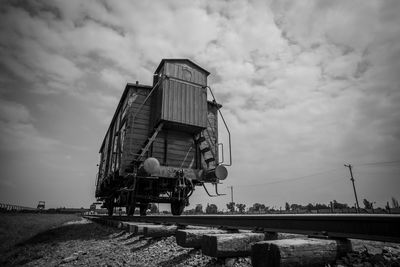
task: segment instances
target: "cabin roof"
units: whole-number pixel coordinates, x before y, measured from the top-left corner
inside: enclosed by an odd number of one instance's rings
[[[175,59],[171,58],[169,59],[162,59],[155,72],[156,73],[158,73],[161,68],[164,64],[166,62],[173,62],[188,63],[195,66],[197,68],[206,73],[207,76],[211,73],[209,72],[192,61],[188,59]]]

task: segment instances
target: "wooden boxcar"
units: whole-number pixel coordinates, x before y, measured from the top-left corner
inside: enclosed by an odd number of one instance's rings
[[[163,59],[154,73],[153,86],[134,84],[127,84],[107,132],[100,148],[100,161],[96,187],[96,198],[103,202],[111,216],[115,207],[126,207],[127,215],[133,215],[135,208],[139,206],[141,215],[145,215],[149,203],[171,203],[171,212],[175,215],[181,214],[189,198],[196,186],[204,186],[204,183],[212,183],[216,189],[219,182],[227,177],[227,171],[225,166],[231,164],[231,157],[228,164],[224,164],[219,158],[224,152],[218,150],[222,146],[218,142],[218,121],[221,105],[217,103],[213,95],[211,101],[207,100],[207,93],[212,90],[207,85],[207,77],[210,73],[188,59]],[[228,128],[229,139],[230,146],[230,136]]]

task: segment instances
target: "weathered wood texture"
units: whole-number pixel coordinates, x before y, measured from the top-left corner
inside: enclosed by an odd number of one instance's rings
[[[170,77],[178,78],[179,79],[193,83],[199,84],[204,86],[207,85],[207,73],[201,69],[194,65],[189,62],[179,62],[169,61],[164,64],[164,74]]]
[[[123,175],[126,167],[134,157],[135,149],[139,150],[141,146],[146,139],[149,131],[150,105],[150,101],[143,106],[141,110],[138,109],[144,101],[149,91],[149,87],[137,85],[127,85],[107,132],[100,151],[100,160],[98,181],[98,185],[109,175],[119,171],[120,175]]]
[[[133,234],[137,234],[138,225],[139,226],[145,226],[150,224],[146,223],[132,222],[131,222],[126,222],[128,229],[129,232]]]
[[[141,90],[136,90],[132,91],[132,95],[137,95],[127,108],[126,116],[127,122],[126,131],[123,146],[122,145],[123,151],[121,159],[121,163],[120,174],[123,175],[125,174],[125,170],[129,168],[130,163],[134,160],[147,139],[149,135],[150,130],[149,126],[150,122],[150,99],[140,108],[146,97],[149,92]]]
[[[334,262],[339,257],[352,250],[351,243],[349,240],[336,240],[314,239],[281,239],[283,240],[269,241],[264,241],[256,243],[252,246],[251,257],[252,265],[256,267],[267,266],[279,266],[283,267],[296,266],[325,266],[325,264]]]
[[[142,235],[144,234],[144,230],[147,226],[151,226],[150,227],[154,225],[154,224],[139,223],[133,226],[134,228],[133,233],[135,233],[137,235]]]
[[[202,252],[206,255],[213,257],[217,257],[221,258],[226,257],[242,257],[249,256],[251,252],[251,246],[255,243],[264,240],[264,233],[236,233],[234,234],[219,234],[207,235],[203,236],[202,241]]]
[[[147,237],[166,237],[175,235],[175,234],[177,230],[177,226],[173,225],[166,226],[166,225],[148,225],[144,227],[143,231],[143,235]]]
[[[162,84],[162,94],[161,115],[160,120],[198,127],[207,127],[207,96],[206,89],[201,87],[189,85],[178,81],[166,79]]]
[[[184,125],[186,130],[194,132],[199,131],[207,126],[207,91],[204,87],[207,83],[207,78],[208,72],[189,61],[177,60],[163,60],[155,72],[164,77],[155,76],[154,86],[159,79],[163,79],[159,84],[155,92],[152,102],[152,124],[155,125],[160,121],[165,121],[169,127],[179,127],[179,125]]]
[[[186,229],[184,230],[178,230],[176,234],[176,241],[179,246],[186,247],[197,248],[201,248],[201,245],[202,239],[204,235],[217,234],[222,234],[227,233],[229,232],[225,230],[215,229]]]
[[[196,150],[192,134],[184,132],[180,132],[175,130],[169,130],[167,129],[160,132],[153,144],[152,149],[152,156],[158,159],[161,165],[168,166],[188,168],[197,168],[196,159]]]

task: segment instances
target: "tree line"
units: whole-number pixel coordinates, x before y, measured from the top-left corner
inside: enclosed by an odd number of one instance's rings
[[[275,208],[277,207],[271,207],[261,203],[255,203],[251,206],[246,209],[246,204],[240,203],[230,202],[226,204],[226,211],[219,210],[216,204],[208,204],[204,209],[202,204],[198,204],[192,209],[183,211],[186,214],[210,214],[233,213],[260,213],[289,212],[319,211],[320,210],[324,211],[329,210],[333,211],[336,210],[345,210],[354,209],[354,206],[350,207],[347,203],[341,203],[336,200],[334,200],[328,204],[322,203],[314,203],[316,204],[308,203],[307,205],[303,205],[294,203],[290,204],[291,203],[286,202],[284,207]],[[389,201],[388,201],[385,207],[386,210],[390,210],[391,208],[398,209],[399,207],[399,203],[396,198],[392,197],[390,206]],[[376,208],[374,205],[375,202],[370,201],[366,199],[363,199],[364,209],[369,210]]]
[[[226,211],[219,210],[217,205],[208,203],[204,208],[202,204],[197,204],[194,208],[185,210],[183,214],[208,214],[237,213],[241,214],[248,213],[263,213],[286,212],[302,212],[307,211],[309,212],[323,210],[321,211],[332,210],[330,211],[339,210],[345,210],[354,209],[355,207],[351,207],[345,203],[341,203],[336,200],[334,200],[328,204],[323,203],[319,203],[303,205],[294,203],[291,204],[287,202],[285,203],[284,207],[271,207],[261,203],[255,203],[251,206],[246,209],[246,204],[240,203],[230,202],[226,204]],[[390,203],[388,202],[386,203],[385,210],[395,209],[399,209],[399,203],[396,198],[392,197]],[[364,209],[369,210],[376,208],[374,206],[374,202],[364,199],[363,200]],[[152,202],[149,206],[149,213],[159,213],[158,206]],[[169,213],[168,211],[164,211],[161,213]]]

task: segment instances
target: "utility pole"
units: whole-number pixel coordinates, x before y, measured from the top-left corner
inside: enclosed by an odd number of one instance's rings
[[[354,179],[352,171],[352,166],[351,164],[345,165],[347,164],[343,165],[348,168],[349,168],[350,173],[351,177],[351,179],[350,179],[352,183],[355,197],[356,203],[356,210],[358,214],[359,212],[359,208],[360,210],[359,206],[356,190],[355,186]]]
[[[233,204],[233,186],[229,186],[227,187],[231,189],[231,201]]]

